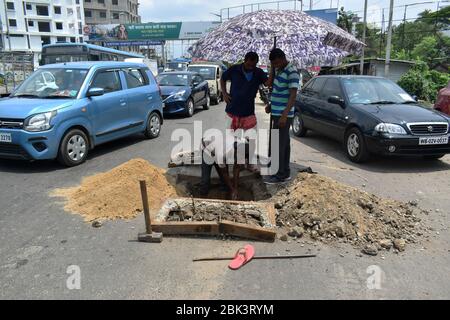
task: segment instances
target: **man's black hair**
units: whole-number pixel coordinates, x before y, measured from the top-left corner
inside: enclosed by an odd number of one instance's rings
[[[259,57],[257,53],[255,52],[248,52],[245,56],[244,62],[245,61],[256,61],[258,64],[259,60]]]
[[[286,59],[286,55],[283,50],[282,50],[278,48],[274,48],[270,53],[269,60],[272,61],[276,60],[277,59]]]

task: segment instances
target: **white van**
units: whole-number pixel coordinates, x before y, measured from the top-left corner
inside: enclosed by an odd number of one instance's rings
[[[223,97],[222,94],[220,84],[220,80],[222,76],[223,71],[221,67],[216,64],[210,64],[202,63],[200,64],[193,64],[189,65],[188,70],[189,71],[195,72],[199,74],[208,82],[210,93],[211,103],[216,105],[220,102]]]
[[[148,67],[152,72],[155,77],[158,76],[158,64],[156,60],[152,60],[147,58],[128,58],[124,60],[125,62],[142,63],[148,66]]]

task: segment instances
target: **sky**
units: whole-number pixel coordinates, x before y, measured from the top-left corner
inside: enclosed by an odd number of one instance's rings
[[[271,1],[269,0],[140,0],[140,12],[143,22],[182,21],[207,21],[218,20],[218,18],[210,13],[219,13],[221,8],[253,3]],[[402,20],[405,8],[400,6],[408,5],[407,12],[407,19],[415,18],[418,13],[426,9],[436,10],[439,2],[435,0],[394,0],[394,20]],[[364,0],[313,0],[313,9],[320,9],[330,8],[331,4],[335,9],[339,5],[347,10],[358,11],[358,15],[363,16],[363,12]],[[368,22],[379,23],[382,21],[382,9],[385,8],[385,17],[388,17],[389,0],[368,0]],[[294,8],[293,3],[285,3],[281,8]],[[450,0],[439,1],[441,6],[450,5]],[[309,8],[310,0],[304,0],[304,9]],[[238,9],[234,9],[230,12],[237,14]],[[416,5],[414,4],[428,2],[424,4]]]
[[[142,22],[166,22],[189,21],[218,21],[219,18],[211,13],[219,14],[222,8],[237,6],[254,3],[269,2],[273,0],[140,0],[140,7],[139,12],[142,17]],[[415,19],[419,13],[427,9],[434,11],[437,10],[438,5],[443,6],[450,5],[450,0],[442,0],[438,2],[437,0],[394,0],[394,15],[393,13],[394,24],[399,24],[402,20],[404,15],[405,5],[407,5],[406,19]],[[364,0],[313,0],[313,9],[321,9],[344,7],[346,11],[350,10],[358,14],[358,16],[363,17]],[[388,18],[390,0],[368,0],[368,22],[381,26],[383,9],[386,22]],[[190,45],[177,42],[171,42],[172,47],[168,46],[169,50],[168,56],[176,57],[181,56]],[[286,2],[279,7],[282,9],[294,9],[294,2]],[[242,9],[231,9],[231,17],[242,13]],[[308,11],[310,0],[304,0],[303,9]],[[275,9],[277,5],[271,5],[272,7],[264,6],[261,8],[268,9]],[[300,9],[300,1],[296,7]],[[387,28],[387,22],[384,27]]]

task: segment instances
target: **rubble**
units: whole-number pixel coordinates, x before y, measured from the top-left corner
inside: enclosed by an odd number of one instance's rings
[[[371,244],[367,244],[362,250],[363,253],[369,255],[373,256],[377,256],[378,254],[378,250],[376,246]]]
[[[389,250],[394,246],[400,251],[405,250],[406,238],[410,242],[417,242],[417,237],[426,233],[426,229],[418,216],[424,212],[414,203],[408,204],[388,199],[384,199],[338,182],[324,176],[301,173],[290,185],[279,188],[271,201],[277,204],[277,226],[291,237],[297,237],[293,229],[302,230],[302,235],[326,243],[337,242],[348,243],[363,250],[367,254],[375,255],[380,250]]]
[[[407,242],[403,239],[395,239],[393,243],[394,244],[394,248],[401,252],[405,251],[406,243]]]

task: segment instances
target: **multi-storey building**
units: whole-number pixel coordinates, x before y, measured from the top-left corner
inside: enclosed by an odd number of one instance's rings
[[[141,23],[141,18],[138,13],[139,5],[139,0],[84,0],[84,12],[86,24],[91,25],[120,24],[137,23]]]
[[[83,42],[84,13],[82,0],[0,0],[0,23],[2,51],[22,51],[39,53],[42,49],[42,45],[59,42]]]

